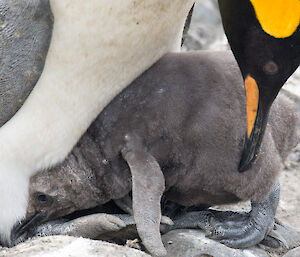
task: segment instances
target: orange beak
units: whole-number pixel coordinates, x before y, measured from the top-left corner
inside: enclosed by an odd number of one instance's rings
[[[247,104],[247,135],[248,139],[249,139],[254,126],[257,114],[258,109],[259,97],[259,90],[256,81],[249,75],[248,75],[245,80],[245,85]]]

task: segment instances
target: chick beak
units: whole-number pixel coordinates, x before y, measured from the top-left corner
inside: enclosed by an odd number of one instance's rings
[[[24,241],[29,238],[33,236],[36,228],[45,221],[47,217],[47,213],[45,212],[39,212],[29,218],[24,219],[22,222],[16,224],[13,229],[11,233],[10,247],[18,244],[19,243]]]
[[[259,88],[254,78],[248,75],[245,80],[245,84],[247,104],[247,129],[245,142],[244,147],[242,153],[241,160],[239,164],[239,172],[243,172],[249,169],[256,158],[258,154],[264,133],[267,121],[267,119],[271,103],[267,103],[260,98],[260,93]]]

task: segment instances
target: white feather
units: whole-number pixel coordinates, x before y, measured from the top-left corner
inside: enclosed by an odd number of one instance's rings
[[[64,159],[90,124],[105,106],[128,84],[167,52],[179,50],[182,32],[186,16],[194,0],[84,0],[50,0],[51,8],[54,15],[54,30],[44,70],[36,86],[23,106],[11,120],[0,129],[0,186],[1,190],[0,201],[0,235],[9,237],[9,232],[15,222],[23,218],[25,214],[27,202],[28,178],[39,170],[53,165]]]

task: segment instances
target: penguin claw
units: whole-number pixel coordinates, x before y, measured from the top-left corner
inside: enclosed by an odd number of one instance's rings
[[[161,219],[160,223],[163,224],[171,226],[175,224],[174,223],[171,218],[170,218],[167,216],[162,216]]]
[[[300,243],[300,231],[289,226],[276,219],[275,218],[275,223],[272,229],[261,243],[262,246],[266,246],[272,248],[280,248],[284,250],[289,250],[298,247]]]
[[[256,217],[251,217],[248,212],[219,211],[218,210],[208,209],[209,210],[194,212],[189,212],[182,215],[178,218],[174,220],[174,226],[169,227],[170,230],[181,228],[199,228],[205,231],[207,237],[218,241],[232,248],[244,248],[252,246],[261,242],[265,237],[269,228],[268,222],[263,219],[260,219]]]
[[[270,231],[268,235],[265,237],[261,243],[262,244],[269,247],[273,248],[277,248],[281,246],[285,249],[289,249],[289,245],[282,235],[281,235],[277,232],[273,230],[271,231]]]
[[[250,247],[257,244],[263,240],[268,229],[265,227],[263,222],[254,222],[251,218],[243,224],[240,223],[241,227],[233,226],[234,227],[221,224],[216,225],[210,232],[209,238],[219,241],[219,242],[228,246],[232,248],[243,248]]]

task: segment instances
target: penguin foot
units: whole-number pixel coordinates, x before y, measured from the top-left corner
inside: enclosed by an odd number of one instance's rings
[[[251,205],[252,208],[250,212],[239,212],[229,215],[224,212],[220,212],[220,214],[216,215],[216,220],[212,226],[208,233],[208,237],[217,240],[221,243],[233,248],[245,248],[253,246],[261,242],[273,230],[275,215],[279,200],[280,188],[279,183],[276,182],[268,196],[267,199],[261,202],[252,202]]]
[[[120,231],[122,229],[127,226],[123,220],[116,215],[105,214],[103,213],[98,213],[77,218],[69,221],[62,219],[50,221],[37,227],[33,236],[42,236],[63,235],[67,235],[77,237],[81,237],[93,239],[97,239],[101,235],[107,233]]]
[[[236,219],[232,219],[234,215],[229,215],[231,216],[231,220],[218,221],[218,220],[212,217],[210,225],[213,227],[207,231],[207,235],[209,238],[217,240],[221,243],[233,248],[245,248],[253,246],[259,243],[263,240],[273,224],[271,220],[271,225],[269,219],[262,216],[252,216],[251,213],[241,214],[237,214]],[[229,216],[225,211],[223,216]],[[220,212],[220,216],[222,216]]]
[[[300,246],[300,231],[280,222],[276,217],[273,229],[271,230],[261,243],[264,246],[271,248],[283,249],[282,252],[285,250],[290,250]]]
[[[249,212],[220,211],[212,209],[208,209],[204,211],[188,212],[174,219],[174,226],[169,227],[168,226],[164,232],[175,229],[190,228],[199,228],[205,230],[208,237],[228,246],[232,248],[245,248],[253,246],[261,242],[273,228],[275,213],[278,205],[279,195],[279,184],[276,183],[266,200],[259,202],[251,202],[252,210]]]
[[[186,213],[173,220],[174,222],[174,226],[167,226],[163,231],[164,233],[175,229],[193,228],[192,229],[200,228],[205,231],[207,236],[208,237],[228,246],[232,248],[243,248],[250,247],[257,244],[263,240],[273,223],[265,220],[263,216],[257,217],[252,217],[250,211],[249,213],[245,212],[219,211],[212,209],[205,211],[192,212]]]

